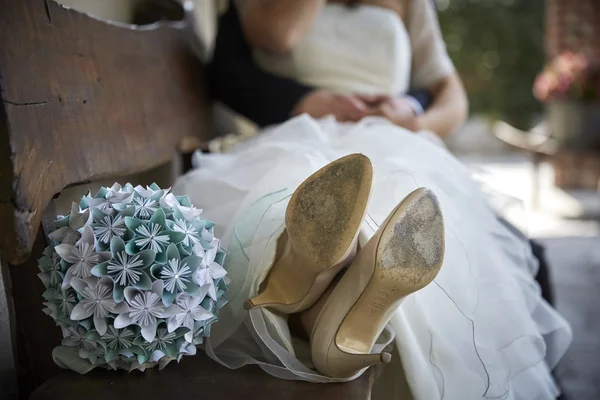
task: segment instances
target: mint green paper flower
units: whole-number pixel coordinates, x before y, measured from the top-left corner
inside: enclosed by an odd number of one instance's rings
[[[108,348],[117,350],[129,348],[133,345],[133,340],[135,339],[136,335],[132,330],[127,328],[121,329],[117,329],[113,326],[109,326],[107,332],[100,338],[105,341]]]
[[[155,262],[163,264],[167,261],[166,248],[171,244],[179,244],[184,238],[184,234],[180,232],[175,232],[168,228],[166,221],[166,216],[163,210],[159,208],[148,221],[144,221],[131,217],[126,217],[125,222],[128,228],[134,233],[134,237],[126,245],[126,250],[128,254],[133,255],[142,250],[148,249],[154,251],[156,254]]]
[[[69,335],[62,340],[62,345],[66,346],[75,347],[79,347],[84,349],[88,351],[93,351],[101,344],[96,340],[96,336],[83,325],[79,325],[78,327],[74,328],[72,327],[68,328]]]
[[[111,188],[101,188],[95,197],[87,196],[86,201],[88,207],[95,207],[100,210],[111,210],[115,204],[126,203],[131,203],[133,196],[133,189],[125,190],[116,182]]]
[[[69,317],[73,309],[78,302],[79,301],[75,292],[72,288],[64,289],[59,286],[48,287],[41,297],[47,300],[46,304],[50,311],[49,315],[55,320],[63,319]]]
[[[105,245],[109,244],[112,238],[116,237],[122,239],[127,232],[127,228],[125,224],[125,217],[128,216],[126,212],[110,215],[113,213],[107,213],[95,208],[92,211],[92,216],[93,222],[92,226],[94,234],[99,242]],[[133,207],[131,207],[131,211],[133,211]]]
[[[143,356],[138,356],[138,361],[141,365],[147,362],[155,363],[166,357],[174,359],[177,357],[182,342],[179,339],[189,330],[182,328],[175,330],[177,331],[169,332],[162,324],[157,330],[155,338],[151,341],[146,341],[142,338],[135,339],[134,345],[135,344],[143,348],[147,353]]]
[[[192,221],[188,221],[182,218],[180,219],[175,219],[175,221],[168,221],[168,224],[171,229],[176,232],[180,232],[184,234],[184,238],[180,244],[186,248],[190,248],[200,241],[200,236],[204,225],[201,220]]]
[[[122,302],[124,297],[124,289],[128,286],[132,286],[138,289],[145,290],[151,289],[152,285],[152,281],[148,275],[149,269],[155,259],[156,254],[151,250],[143,250],[133,255],[129,255],[125,249],[125,244],[122,239],[115,237],[111,240],[110,247],[112,258],[107,262],[102,263],[92,268],[92,275],[99,277],[110,276],[115,283],[114,292],[113,291],[115,302]]]
[[[61,265],[61,258],[55,251],[54,253],[52,246],[48,246],[43,253],[44,255],[38,261],[38,267],[41,271],[38,276],[46,288],[58,286],[61,284],[64,278],[64,273],[69,265]]]
[[[73,245],[78,241],[81,236],[80,230],[82,229],[85,224],[89,222],[90,213],[89,210],[81,210],[77,203],[72,203],[70,214],[55,222],[57,229],[48,235],[56,243],[60,243]]]
[[[153,265],[150,270],[153,278],[158,279],[162,279],[164,283],[164,292],[161,298],[166,306],[171,305],[174,301],[177,295],[184,292],[192,296],[204,296],[198,285],[193,281],[193,277],[201,263],[201,258],[197,256],[188,256],[182,259],[176,246],[172,244],[166,250],[167,261],[165,265],[157,264]]]

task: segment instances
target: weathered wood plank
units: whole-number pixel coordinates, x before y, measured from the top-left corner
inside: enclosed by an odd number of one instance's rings
[[[201,80],[202,68],[189,49],[190,32],[182,22],[142,29],[108,24],[72,10],[66,9],[51,0],[0,0],[0,83],[2,103],[0,110],[0,222],[4,232],[0,237],[0,254],[13,264],[23,263],[29,254],[45,207],[53,196],[69,185],[103,177],[146,170],[166,162],[171,158],[182,137],[206,135],[206,98]]]
[[[191,399],[201,398],[212,399],[241,399],[252,400],[256,399],[299,400],[365,400],[370,398],[370,390],[373,377],[372,369],[368,371],[355,381],[341,384],[319,384],[304,382],[283,380],[270,376],[254,365],[236,370],[231,370],[219,365],[202,353],[192,357],[184,357],[179,365],[168,365],[163,371],[149,370],[142,373],[136,371],[131,373],[106,371],[94,371],[84,376],[71,373],[60,374],[42,385],[29,399],[34,400],[79,400],[83,398],[90,400],[113,400],[186,398]]]

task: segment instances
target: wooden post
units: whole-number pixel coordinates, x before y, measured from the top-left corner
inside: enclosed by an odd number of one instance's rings
[[[600,2],[596,0],[547,0],[546,15],[546,48],[547,54],[550,58],[569,50],[575,52],[583,51],[593,62],[600,64],[600,22]]]

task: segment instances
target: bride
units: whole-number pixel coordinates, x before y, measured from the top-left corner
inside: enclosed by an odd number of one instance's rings
[[[380,364],[372,397],[431,399],[551,399],[559,395],[551,373],[571,341],[570,327],[542,297],[533,276],[537,266],[527,242],[500,223],[466,170],[430,132],[443,136],[461,124],[466,107],[460,83],[446,53],[430,0],[373,0],[350,7],[321,0],[289,1],[259,0],[239,3],[246,36],[255,49],[255,60],[268,71],[365,103],[367,114],[379,115],[352,122],[331,118],[315,119],[305,114],[263,131],[260,135],[222,154],[196,155],[197,169],[178,179],[173,191],[187,194],[221,230],[223,245],[229,253],[226,265],[231,281],[228,302],[204,347],[209,356],[232,369],[251,363],[280,378],[335,383],[356,378],[370,365]],[[433,107],[417,119],[395,118],[397,109],[390,97],[406,91],[409,85],[429,88],[434,95]]]

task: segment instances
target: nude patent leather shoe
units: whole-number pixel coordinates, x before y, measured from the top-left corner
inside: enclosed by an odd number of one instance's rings
[[[433,281],[442,265],[445,249],[444,227],[442,213],[437,199],[431,190],[420,188],[408,195],[392,212],[376,233],[360,251],[355,259],[327,299],[314,324],[311,337],[311,350],[313,362],[320,373],[333,378],[350,378],[366,367],[391,361],[390,353],[370,354],[372,347],[395,311],[406,296],[424,287]]]
[[[276,261],[263,284],[264,288],[260,294],[245,302],[245,308],[264,307],[290,314],[305,310],[313,305],[319,298],[339,271],[346,266],[356,253],[359,229],[366,212],[372,184],[372,166],[370,160],[362,154],[351,154],[335,161],[320,169],[304,181],[293,194],[287,207],[285,219],[285,231],[279,239]]]

